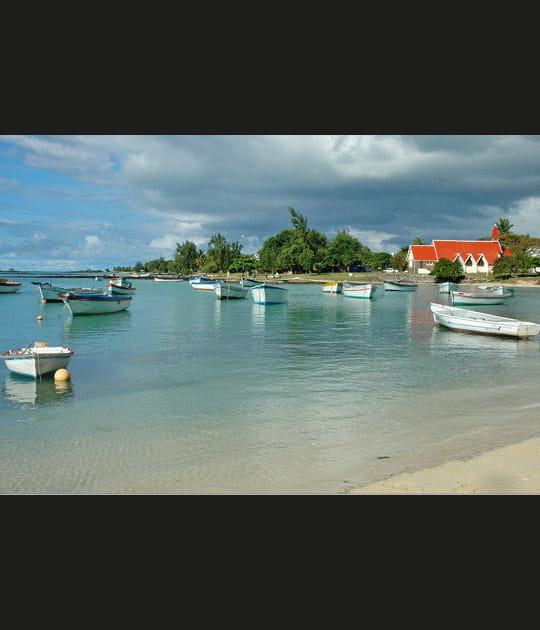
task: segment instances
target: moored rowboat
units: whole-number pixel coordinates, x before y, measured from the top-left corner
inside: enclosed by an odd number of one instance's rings
[[[447,281],[449,282],[443,282],[439,284],[439,293],[444,294],[449,294],[451,290],[452,291],[458,291],[460,286],[456,283],[452,282]]]
[[[485,313],[441,304],[431,303],[430,307],[435,322],[448,328],[456,330],[502,336],[511,336],[525,339],[537,335],[540,331],[540,324]]]
[[[32,284],[36,285],[41,296],[42,301],[51,302],[62,302],[60,295],[70,292],[75,292],[80,294],[99,295],[106,294],[103,288],[65,288],[53,285],[49,282],[42,282],[32,281]]]
[[[113,313],[127,309],[131,303],[132,296],[118,295],[86,295],[73,293],[62,294],[62,299],[68,307],[73,315],[84,315]]]
[[[376,285],[369,283],[347,282],[343,282],[343,293],[344,297],[371,299],[376,290]]]
[[[239,284],[217,283],[214,290],[218,299],[220,300],[237,299],[241,299],[246,298],[248,292],[248,288],[244,287]]]
[[[507,299],[514,295],[510,292],[503,292],[490,290],[492,291],[463,292],[461,291],[450,291],[450,296],[452,305],[477,305],[502,304]]]
[[[111,295],[134,295],[136,290],[131,281],[125,278],[114,278],[106,285]]]
[[[11,281],[3,279],[0,279],[0,293],[13,293],[18,291],[21,287],[23,283],[16,281]]]
[[[408,283],[401,281],[397,281],[383,280],[384,286],[385,291],[416,291],[418,285],[415,283]]]
[[[31,347],[31,342],[24,348],[12,349],[1,354],[8,369],[13,372],[20,375],[36,378],[54,372],[67,366],[74,352],[71,348],[59,346],[50,347],[47,342],[37,342]]]
[[[243,277],[242,277],[240,281],[240,283],[243,287],[247,287],[252,288],[250,287],[257,286],[261,282],[257,281]]]
[[[252,297],[255,304],[270,304],[283,303],[287,301],[287,289],[283,287],[263,283],[251,288]]]
[[[338,281],[333,282],[331,281],[323,284],[322,292],[333,294],[341,293],[342,291],[342,283]]]

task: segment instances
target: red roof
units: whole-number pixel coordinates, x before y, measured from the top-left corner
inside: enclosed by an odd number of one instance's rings
[[[504,252],[503,256],[510,256],[512,255],[510,250],[508,247]]]
[[[499,237],[499,231],[496,223],[493,228],[492,234],[491,237],[493,239],[498,239]]]
[[[416,260],[431,261],[438,261],[437,255],[435,249],[432,245],[411,245],[410,247],[412,251],[413,258]]]
[[[495,261],[502,253],[502,249],[498,240],[494,241],[450,241],[434,240],[433,243],[438,259],[444,257],[453,261],[459,254],[464,262],[470,255],[476,262],[483,255],[489,265],[493,265]]]
[[[498,240],[492,241],[456,241],[434,240],[432,245],[410,245],[413,260],[431,261],[435,262],[444,257],[452,261],[459,255],[464,262],[471,255],[476,263],[483,255],[489,265],[493,265],[495,261],[502,253],[502,249]],[[503,255],[511,255],[508,248]]]

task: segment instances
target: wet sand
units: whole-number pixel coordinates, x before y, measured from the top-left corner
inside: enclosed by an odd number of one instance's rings
[[[470,459],[453,461],[435,467],[408,473],[402,473],[366,486],[351,490],[349,494],[451,494],[504,494],[508,495],[525,494],[540,494],[540,438],[532,438],[478,455]]]

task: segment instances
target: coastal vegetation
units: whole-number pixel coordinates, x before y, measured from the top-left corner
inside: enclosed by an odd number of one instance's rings
[[[397,253],[375,252],[346,230],[342,228],[331,240],[324,234],[308,226],[308,219],[293,208],[288,206],[291,226],[266,239],[257,254],[242,254],[243,245],[237,241],[230,242],[219,232],[211,235],[205,251],[189,240],[178,243],[172,259],[162,257],[145,262],[137,261],[133,267],[115,267],[115,271],[182,274],[203,273],[214,274],[227,273],[266,273],[271,274],[291,272],[295,274],[328,273],[346,273],[352,271],[383,271],[387,269],[405,270],[409,245],[403,246]],[[496,224],[499,231],[499,240],[504,250],[509,247],[513,256],[502,257],[495,262],[494,275],[500,277],[527,273],[530,269],[540,265],[540,238],[517,234],[511,231],[514,226],[505,218],[500,218]],[[431,273],[439,279],[458,279],[462,274],[455,264],[446,259],[441,259]],[[421,237],[415,237],[411,244],[425,244]],[[477,240],[490,240],[489,236]]]
[[[288,210],[292,226],[266,239],[257,254],[242,254],[243,245],[237,241],[230,242],[220,233],[212,234],[205,251],[189,240],[177,244],[173,259],[168,260],[163,257],[145,262],[137,261],[133,267],[115,267],[115,271],[188,274],[199,272],[208,273],[245,272],[284,273],[290,271],[294,273],[339,272],[374,270],[380,271],[397,265],[404,269],[407,248],[403,248],[396,256],[386,252],[374,252],[346,230],[339,230],[335,237],[329,240],[326,235],[312,228],[308,228],[308,219],[290,206]]]

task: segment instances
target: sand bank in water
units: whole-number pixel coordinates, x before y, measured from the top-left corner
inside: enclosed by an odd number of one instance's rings
[[[405,473],[350,491],[351,494],[540,494],[540,438],[533,438],[488,452],[467,460],[449,462],[435,467],[410,473]]]

